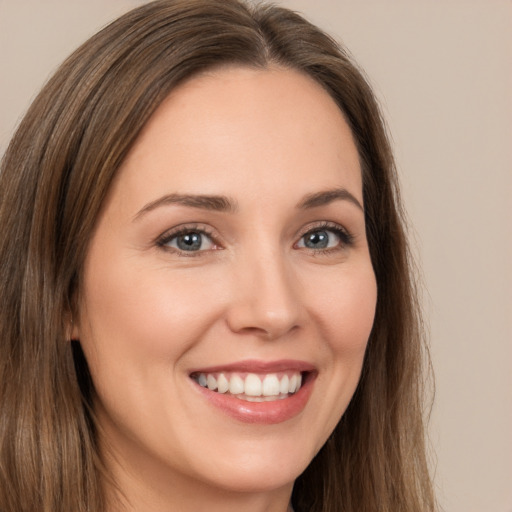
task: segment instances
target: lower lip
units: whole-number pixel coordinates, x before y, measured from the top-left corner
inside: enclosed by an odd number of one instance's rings
[[[299,391],[287,398],[264,402],[251,402],[237,398],[231,395],[219,393],[208,389],[197,384],[195,384],[198,389],[209,402],[224,413],[239,421],[246,423],[261,424],[277,424],[288,420],[299,414],[305,407],[311,394],[314,383],[314,375],[309,373],[303,383]]]

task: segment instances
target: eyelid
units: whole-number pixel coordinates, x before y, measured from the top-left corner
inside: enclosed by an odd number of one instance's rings
[[[154,243],[158,247],[164,250],[183,256],[191,257],[206,253],[223,248],[218,241],[218,237],[213,229],[201,223],[185,223],[171,228],[157,237]],[[216,247],[213,249],[209,249],[187,252],[167,245],[170,241],[179,236],[188,233],[198,233],[209,238]]]
[[[206,254],[224,248],[219,241],[219,237],[214,229],[207,225],[195,222],[197,223],[186,223],[175,226],[164,232],[155,239],[154,244],[161,249],[183,256],[192,257]],[[317,254],[333,252],[347,248],[353,245],[355,237],[351,234],[347,228],[335,222],[329,221],[319,221],[307,225],[299,231],[298,238],[294,245],[294,248],[306,250]],[[185,251],[167,245],[171,240],[181,235],[194,232],[201,234],[209,238],[216,247],[212,249],[206,249],[195,251]],[[324,230],[334,232],[340,239],[340,244],[336,246],[322,249],[313,249],[305,247],[296,247],[300,240],[309,233],[320,230]]]
[[[341,242],[340,246],[336,247],[321,249],[312,249],[304,248],[307,250],[317,253],[334,251],[352,246],[354,243],[355,237],[347,228],[335,222],[329,221],[319,221],[316,223],[310,224],[301,230],[297,241],[295,247],[303,237],[309,233],[322,230],[331,231],[335,233],[340,238]]]

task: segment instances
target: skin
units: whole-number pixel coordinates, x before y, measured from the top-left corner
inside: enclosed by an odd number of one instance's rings
[[[175,89],[149,121],[117,175],[97,223],[85,263],[79,322],[74,326],[74,336],[80,340],[89,365],[97,395],[95,401],[103,455],[124,498],[118,503],[107,486],[112,510],[162,511],[286,511],[295,478],[302,472],[327,439],[347,407],[357,385],[375,310],[376,285],[367,245],[363,210],[353,201],[342,197],[311,208],[297,208],[311,194],[343,187],[363,206],[360,163],[349,127],[332,99],[316,82],[298,72],[276,68],[265,69],[227,68],[197,77]],[[273,424],[245,423],[231,417],[207,401],[189,374],[194,369],[256,359],[263,362],[292,359],[308,362],[317,369],[311,395],[303,410],[291,419]],[[146,207],[166,194],[226,195],[236,203],[235,211],[217,211],[174,203]],[[175,238],[163,246],[157,242],[162,235],[181,225],[207,230],[202,249],[191,254],[178,250]],[[326,232],[330,247],[324,250],[305,246],[305,232]],[[327,222],[351,233],[352,241],[345,243],[330,229],[318,225]]]

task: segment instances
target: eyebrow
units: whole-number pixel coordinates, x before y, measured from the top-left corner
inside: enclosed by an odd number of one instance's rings
[[[363,206],[356,197],[344,188],[335,188],[306,195],[304,199],[299,203],[298,208],[301,209],[309,209],[324,206],[338,200],[343,200],[348,201],[358,207],[362,211],[364,211]]]
[[[134,216],[134,221],[139,220],[142,216],[159,207],[169,205],[176,204],[188,207],[220,212],[234,212],[238,209],[236,201],[225,196],[213,195],[204,195],[182,194],[173,193],[161,197],[147,204]]]
[[[145,205],[134,217],[134,221],[136,221],[146,214],[162,206],[170,205],[174,204],[211,211],[233,213],[238,210],[238,206],[235,200],[223,195],[208,195],[180,194],[174,193],[165,195]],[[324,206],[338,200],[345,200],[350,202],[363,211],[363,207],[356,197],[344,188],[335,188],[306,195],[299,203],[297,208],[303,210]]]

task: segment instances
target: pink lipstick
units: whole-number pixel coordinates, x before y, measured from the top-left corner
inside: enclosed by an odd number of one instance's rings
[[[271,424],[283,422],[294,417],[303,410],[311,394],[317,372],[314,366],[306,362],[293,360],[282,360],[270,362],[249,360],[228,364],[196,369],[190,372],[191,379],[195,381],[198,391],[214,406],[239,421],[248,423]]]

